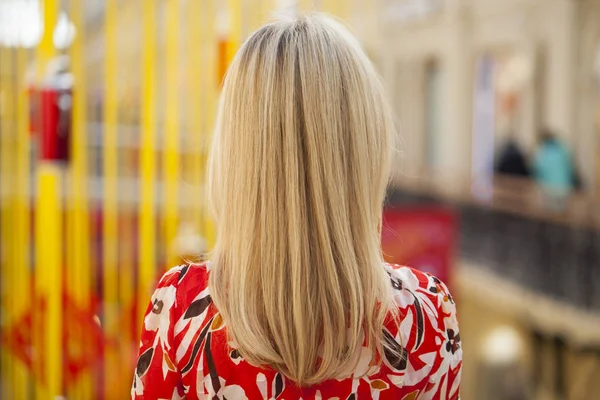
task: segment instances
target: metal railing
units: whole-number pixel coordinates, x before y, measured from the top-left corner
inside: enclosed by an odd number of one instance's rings
[[[494,182],[492,198],[481,200],[472,196],[469,186],[446,188],[448,184],[429,179],[397,180],[387,200],[392,205],[431,204],[448,206],[455,210],[460,219],[459,228],[459,258],[486,269],[500,277],[554,299],[565,302],[595,313],[600,313],[600,242],[599,205],[591,198],[583,194],[574,194],[563,210],[557,213],[545,208],[540,198],[537,186],[532,182],[501,177]]]

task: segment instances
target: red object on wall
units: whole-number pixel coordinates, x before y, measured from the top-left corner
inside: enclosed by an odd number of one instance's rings
[[[67,161],[69,157],[69,149],[71,98],[71,91],[52,88],[42,88],[39,92],[39,113],[38,117],[40,121],[39,125],[41,146],[41,156],[43,160],[54,160]]]
[[[448,284],[451,277],[457,233],[457,220],[455,215],[452,211],[440,208],[386,208],[383,214],[382,247],[386,261],[397,264],[406,265],[425,272],[429,272]]]

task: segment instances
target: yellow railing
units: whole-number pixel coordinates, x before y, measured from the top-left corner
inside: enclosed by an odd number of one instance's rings
[[[35,203],[36,216],[34,220],[34,246],[35,250],[34,291],[33,298],[36,305],[32,311],[32,341],[35,351],[33,357],[33,370],[36,377],[35,384],[35,398],[39,400],[54,398],[62,394],[63,365],[62,360],[63,343],[62,339],[63,311],[62,303],[63,285],[63,247],[64,237],[62,218],[64,207],[61,201],[63,170],[49,161],[41,161],[35,171],[37,194]],[[46,77],[48,65],[56,54],[53,42],[53,32],[45,28],[37,48],[36,57],[36,82],[42,82]],[[42,5],[44,26],[55,26],[58,14],[58,2],[54,0],[45,0]],[[42,109],[42,95],[36,91],[37,101]],[[43,126],[43,119],[39,117],[38,126]]]
[[[30,254],[31,241],[29,228],[31,220],[30,211],[30,203],[31,167],[29,161],[29,156],[31,149],[28,121],[29,107],[29,99],[23,86],[19,87],[18,82],[24,82],[24,72],[29,59],[29,53],[24,49],[18,49],[17,54],[17,72],[16,105],[16,131],[17,137],[15,153],[15,180],[13,186],[15,190],[13,216],[14,220],[12,232],[14,243],[14,250],[15,258],[13,262],[11,286],[13,293],[17,294],[13,299],[15,317],[22,315],[30,309],[33,303],[30,283],[31,279],[30,267],[32,262]],[[25,366],[19,363],[14,363],[15,382],[14,391],[15,398],[25,398],[29,381],[29,375]]]
[[[117,75],[118,66],[117,51],[118,42],[117,35],[118,17],[117,0],[107,0],[105,4],[104,23],[104,102],[103,125],[103,163],[102,246],[102,272],[103,291],[102,295],[103,333],[110,338],[119,336],[119,312],[118,282],[119,278],[118,263],[118,245],[119,241],[118,218],[118,172],[118,108]],[[113,391],[121,389],[119,371],[114,366],[119,364],[119,353],[117,348],[108,345],[104,354],[104,377],[107,383],[105,393],[105,399],[117,398],[118,394]]]
[[[74,25],[77,29],[77,34],[70,48],[71,68],[74,79],[73,106],[72,115],[72,129],[71,144],[72,160],[69,172],[69,186],[71,193],[67,216],[67,252],[66,275],[67,293],[77,307],[82,310],[90,310],[91,279],[90,244],[91,237],[89,219],[88,193],[89,155],[88,144],[86,88],[84,52],[86,36],[83,28],[84,14],[84,5],[80,2],[71,2],[70,15]],[[85,369],[80,376],[65,389],[69,398],[91,399],[93,395],[93,377],[91,371]],[[86,329],[77,325],[72,328],[75,343],[81,343],[86,335]],[[74,343],[75,348],[80,347]]]
[[[13,149],[16,141],[14,130],[14,114],[11,108],[14,104],[10,99],[14,98],[14,83],[10,71],[14,53],[13,49],[0,48],[0,84],[2,105],[0,109],[0,192],[1,196],[0,201],[0,241],[1,249],[0,254],[2,279],[0,283],[0,296],[3,314],[8,326],[12,325],[15,321],[14,288],[12,284],[14,280],[15,251],[14,242],[15,237],[12,230],[15,225],[14,216],[14,206],[16,195],[12,193],[15,178],[14,173],[15,169]],[[7,351],[1,351],[0,356],[0,367],[7,379],[16,383],[15,372],[13,368],[14,358]],[[16,389],[2,385],[1,398],[9,398]]]
[[[166,64],[164,80],[167,84],[165,95],[165,126],[162,144],[163,148],[162,171],[162,178],[164,182],[164,196],[163,232],[162,239],[167,245],[167,265],[173,265],[179,261],[172,248],[172,244],[176,238],[179,219],[178,206],[179,202],[180,162],[179,154],[180,150],[180,118],[179,113],[180,107],[179,76],[180,58],[180,5],[178,0],[167,0],[166,9],[166,49],[165,54]]]

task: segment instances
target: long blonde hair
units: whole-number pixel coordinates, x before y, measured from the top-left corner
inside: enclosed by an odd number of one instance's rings
[[[382,328],[391,303],[390,283],[383,266],[380,244],[381,213],[390,167],[393,126],[380,81],[372,65],[352,35],[339,23],[324,15],[312,14],[282,19],[259,28],[242,46],[232,63],[225,80],[209,162],[209,198],[217,229],[216,245],[211,256],[210,290],[216,305],[223,317],[233,344],[248,362],[280,371],[299,385],[306,386],[339,376],[357,364],[356,351],[365,343],[377,361],[385,343]]]

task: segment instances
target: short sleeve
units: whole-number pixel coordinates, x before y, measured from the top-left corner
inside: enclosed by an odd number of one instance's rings
[[[148,306],[143,323],[140,346],[131,393],[131,400],[176,399],[183,399],[185,394],[181,382],[181,377],[175,359],[174,327],[181,314],[181,306],[177,300],[178,288],[181,272],[184,266],[180,266],[169,270],[160,280]]]

